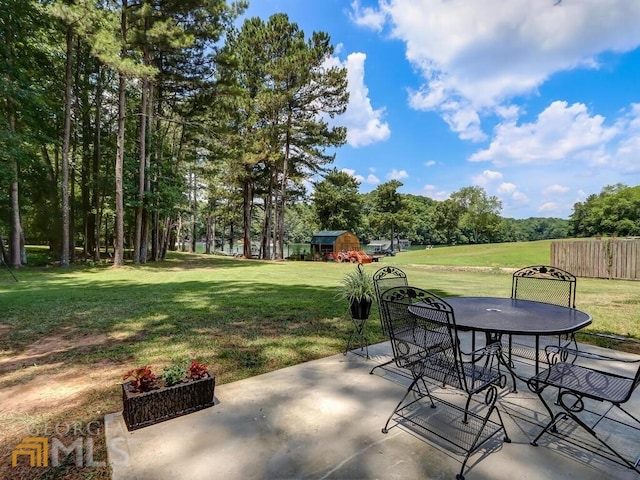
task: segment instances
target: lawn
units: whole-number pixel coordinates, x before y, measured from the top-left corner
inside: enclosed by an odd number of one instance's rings
[[[59,436],[68,445],[75,433],[53,426],[76,424],[100,433],[104,414],[121,410],[120,385],[124,372],[136,366],[148,364],[159,374],[164,366],[198,360],[208,364],[221,384],[341,352],[351,329],[346,303],[335,296],[339,280],[354,265],[317,262],[274,262],[234,259],[228,257],[173,253],[166,263],[116,269],[106,266],[61,268],[28,267],[15,272],[20,282],[14,282],[9,273],[0,271],[0,405],[0,478],[109,478],[108,467],[77,467],[68,462],[56,467],[34,469],[26,465],[11,468],[11,452],[25,435]],[[411,284],[453,295],[477,295],[510,296],[511,271],[520,266],[549,262],[549,241],[509,244],[448,247],[409,251],[382,260],[383,264],[399,265],[407,274]],[[578,279],[577,305],[594,316],[592,331],[640,336],[640,301],[637,282]],[[371,341],[383,340],[375,308],[368,328]],[[95,437],[95,461],[105,460],[104,437],[98,433]],[[380,264],[366,265],[372,273]]]

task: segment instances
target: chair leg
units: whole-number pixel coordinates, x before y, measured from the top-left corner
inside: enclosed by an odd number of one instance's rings
[[[395,359],[392,358],[392,359],[385,362],[381,364],[379,364],[373,367],[369,373],[369,374],[373,374],[373,373],[375,369],[384,367],[393,363],[394,363]]]
[[[470,448],[468,450],[462,463],[460,473],[456,475],[456,480],[464,480],[463,471],[470,456],[476,449],[480,443],[481,436],[490,418],[494,411],[496,412],[501,428],[504,433],[503,441],[506,443],[511,443],[511,440],[507,432],[501,415],[499,409],[496,407],[495,402],[498,396],[494,396],[490,405],[488,405],[488,411],[483,420],[482,425],[479,429]],[[465,409],[465,424],[467,416],[469,402],[471,398],[471,394],[467,401],[467,406]]]
[[[388,433],[388,426],[391,420],[396,413],[400,410],[410,393],[414,392],[421,396],[424,395],[418,386],[417,389],[417,393],[414,389],[421,377],[415,377],[402,398],[391,413],[382,429],[382,433]],[[427,395],[431,401],[433,409],[435,406],[427,388]]]
[[[635,471],[640,474],[640,470],[638,467],[640,463],[640,458],[633,462],[623,456],[619,453],[607,442],[599,437],[597,432],[574,413],[571,406],[567,407],[561,403],[564,411],[558,412],[553,418],[543,429],[531,443],[534,446],[538,446],[538,441],[542,436],[542,435],[550,430],[554,432],[557,424],[562,420],[570,418],[574,421],[594,438],[612,454],[622,462],[622,464]],[[619,405],[613,405],[618,407],[621,411],[640,424],[640,421],[636,417],[632,415]]]
[[[533,446],[538,446],[538,441],[542,436],[545,433],[551,429],[552,432],[555,431],[555,427],[559,422],[567,417],[564,412],[560,412],[553,416],[551,420],[536,437],[533,441],[529,442]]]

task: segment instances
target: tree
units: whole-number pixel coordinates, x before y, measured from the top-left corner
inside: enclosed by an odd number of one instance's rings
[[[262,191],[264,212],[263,245],[269,244],[267,236],[277,245],[276,258],[283,258],[284,214],[291,192],[297,190],[302,180],[318,172],[322,166],[333,161],[333,155],[327,155],[324,149],[342,145],[346,140],[346,130],[342,127],[329,127],[324,118],[344,113],[348,99],[345,69],[328,66],[326,61],[334,51],[327,34],[314,32],[309,41],[295,23],[290,23],[286,14],[275,14],[266,23],[257,17],[246,20],[238,33],[230,36],[222,55],[229,60],[223,74],[232,95],[227,96],[234,108],[229,108],[231,140],[227,144],[232,145],[230,157],[236,159],[237,184],[243,193],[244,231],[245,256],[250,246],[252,207],[255,195]]]
[[[358,192],[360,183],[350,175],[335,168],[325,174],[323,180],[314,184],[313,204],[320,228],[324,230],[344,230],[355,231],[361,221],[361,201]]]
[[[448,199],[436,204],[434,211],[434,222],[436,229],[444,235],[447,244],[454,244],[456,240],[459,230],[460,219],[464,211],[462,206],[459,203],[452,199]]]
[[[479,243],[482,238],[485,241],[490,241],[498,233],[500,226],[500,219],[499,215],[502,207],[500,200],[494,196],[488,197],[483,187],[473,186],[471,187],[464,187],[451,195],[451,199],[460,205],[463,209],[463,213],[460,220],[461,226],[471,232],[471,236],[474,243]]]
[[[378,186],[374,191],[374,208],[371,221],[372,225],[379,229],[380,231],[389,233],[391,241],[391,247],[393,251],[394,241],[398,240],[397,249],[400,250],[399,239],[398,235],[409,230],[412,223],[412,213],[407,207],[401,195],[397,191],[403,184],[397,180],[392,180]]]
[[[427,197],[416,195],[405,195],[404,200],[409,211],[412,212],[413,220],[411,223],[411,231],[407,232],[407,238],[417,244],[438,244],[443,243],[444,237],[439,233],[435,227],[434,214],[435,216],[435,208],[438,202]]]
[[[630,187],[623,184],[605,186],[598,195],[591,195],[582,203],[575,203],[574,211],[570,217],[570,227],[574,236],[617,235],[640,235],[640,190],[640,186]]]
[[[48,96],[51,92],[47,90],[47,85],[44,80],[38,85],[34,85],[34,79],[46,79],[51,70],[51,59],[47,43],[47,29],[50,20],[36,2],[19,0],[5,0],[0,9],[0,89],[0,162],[0,176],[4,190],[9,192],[7,211],[10,215],[5,219],[9,226],[9,253],[11,266],[20,267],[26,260],[21,199],[21,176],[28,164],[34,163],[39,147],[38,140],[44,133],[39,124],[47,114]]]
[[[309,242],[314,233],[321,229],[320,225],[318,222],[316,212],[313,204],[304,201],[292,204],[287,207],[286,222],[286,231],[289,242],[298,243],[305,243]]]

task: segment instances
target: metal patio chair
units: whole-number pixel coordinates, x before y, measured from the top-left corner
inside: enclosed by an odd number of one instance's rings
[[[386,324],[383,319],[384,313],[381,302],[381,294],[390,288],[400,286],[408,286],[407,275],[399,268],[392,266],[385,266],[380,268],[374,273],[373,278],[377,304],[383,333],[389,339],[389,334],[386,330]],[[372,375],[375,369],[384,367],[394,363],[394,357],[392,359],[381,364],[374,366],[369,373]]]
[[[624,407],[640,383],[640,358],[632,359],[624,359],[571,349],[567,347],[547,346],[546,351],[549,367],[529,380],[529,388],[537,394],[551,417],[549,422],[531,443],[535,447],[544,434],[550,432],[559,435],[557,427],[563,420],[571,419],[597,440],[614,457],[610,459],[639,473],[640,456],[631,460],[627,452],[626,457],[615,444],[616,433],[621,437],[625,425],[640,433],[640,420]],[[637,446],[638,442],[625,437],[620,445]],[[604,437],[602,428],[604,422],[614,422]],[[543,394],[547,388],[554,389],[551,396],[546,398]],[[550,404],[560,407],[559,411],[554,414]],[[636,340],[617,338],[627,342],[640,343]],[[572,362],[565,361],[569,357],[574,357]],[[569,429],[569,433],[574,433],[576,429]],[[637,432],[633,438],[639,438]],[[554,403],[550,398],[557,399]]]
[[[399,368],[408,370],[413,380],[383,427],[382,432],[387,433],[392,419],[399,416],[401,424],[408,424],[419,431],[429,433],[464,451],[464,459],[457,480],[464,480],[463,475],[469,456],[497,434],[503,431],[505,443],[510,441],[497,406],[498,388],[503,388],[507,380],[497,367],[499,348],[486,347],[466,355],[461,349],[453,311],[450,305],[432,293],[415,287],[402,286],[388,289],[382,293],[381,298],[385,327],[394,346],[394,361]],[[433,391],[441,387],[446,387],[446,396],[450,399],[451,390],[466,395],[465,407],[444,399]],[[438,411],[447,418],[443,422],[434,414],[423,414],[418,403],[425,397],[429,399],[431,407],[435,409],[438,403],[444,407]],[[476,394],[480,394],[479,409],[470,410],[471,400]]]
[[[515,299],[535,301],[571,308],[575,308],[576,278],[573,274],[556,267],[544,265],[535,265],[522,268],[513,273],[511,298]],[[544,356],[544,348],[548,345],[566,346],[573,345],[573,349],[577,349],[574,333],[560,336],[549,337],[545,336],[536,337],[536,345],[531,345],[531,337],[512,335],[503,340],[503,348],[507,353],[509,361],[513,367],[513,357],[517,357],[532,360],[538,364],[540,356]]]

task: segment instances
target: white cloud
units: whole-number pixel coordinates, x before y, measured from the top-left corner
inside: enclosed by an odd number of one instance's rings
[[[376,109],[372,107],[368,88],[364,81],[364,65],[366,58],[365,53],[350,53],[344,63],[335,58],[330,59],[329,64],[342,66],[347,68],[347,73],[349,97],[349,102],[345,114],[341,116],[339,120],[340,124],[347,127],[347,143],[353,147],[360,147],[388,139],[391,133],[388,123],[383,121],[385,111],[384,108]]]
[[[379,0],[377,11],[361,7],[359,1],[352,2],[352,19],[358,24],[368,26],[378,32],[382,30],[381,22],[385,19],[393,37],[405,42],[407,60],[420,72],[424,84],[409,95],[412,108],[438,111],[449,125],[461,138],[474,141],[483,139],[480,116],[487,113],[513,116],[518,113],[504,106],[515,96],[531,94],[554,73],[579,68],[598,68],[598,55],[608,51],[625,52],[640,46],[640,2],[625,0],[588,0],[555,2],[551,0],[484,0],[480,1],[404,0]]]
[[[437,163],[433,160],[430,160],[426,161],[424,165],[427,167],[431,167],[435,165]]]
[[[424,195],[435,200],[443,201],[450,197],[450,193],[445,191],[440,190],[434,185],[430,184],[426,184],[423,188]]]
[[[503,178],[502,173],[496,171],[488,170],[484,170],[481,174],[473,177],[473,181],[476,185],[485,186],[495,181]]]
[[[399,180],[404,179],[409,177],[408,172],[407,174],[406,170],[400,170],[394,169],[386,175],[386,178],[390,180]]]
[[[613,167],[620,170],[624,174],[636,174],[640,173],[640,161],[637,160],[640,156],[640,103],[631,104],[630,112],[623,116],[618,123],[618,127],[625,132],[625,135],[618,144],[613,155]]]
[[[599,115],[593,115],[582,102],[571,105],[558,101],[553,103],[529,123],[518,123],[514,120],[504,122],[495,128],[493,140],[487,148],[476,152],[470,157],[470,161],[486,161],[499,168],[510,182],[518,186],[516,192],[527,197],[540,213],[567,218],[574,203],[584,201],[587,195],[599,192],[603,186],[619,183],[637,185],[640,171],[640,104],[634,104],[620,112],[617,120],[610,121]],[[511,202],[517,200],[513,194],[509,197],[502,197],[506,212],[513,211],[514,206]],[[496,190],[496,195],[505,195]],[[552,199],[551,204],[545,202]]]
[[[498,194],[512,194],[517,193],[516,190],[517,188],[515,184],[507,182],[503,182],[497,189]]]
[[[538,207],[537,211],[541,213],[548,214],[556,212],[559,212],[561,208],[560,204],[556,202],[545,202]]]
[[[361,7],[359,0],[355,0],[351,2],[351,7],[352,11],[349,15],[352,21],[358,25],[363,26],[378,32],[382,30],[386,20],[386,17],[384,13],[371,7]]]
[[[372,173],[371,173],[365,177],[363,175],[357,174],[354,169],[344,168],[341,171],[348,174],[362,184],[363,183],[372,184],[374,185],[380,183],[380,180]]]
[[[519,164],[546,164],[578,157],[594,163],[605,163],[609,160],[606,155],[602,156],[599,147],[604,146],[619,133],[619,127],[605,127],[603,117],[599,115],[590,115],[585,105],[581,103],[570,105],[562,101],[555,101],[541,113],[537,117],[535,122],[518,124],[514,120],[497,125],[493,139],[488,148],[475,153],[470,157],[470,161],[490,161],[495,165],[501,166]]]
[[[380,182],[379,178],[377,177],[373,174],[369,174],[366,178],[364,183],[376,185],[374,184],[379,184]]]
[[[522,203],[526,203],[530,200],[529,199],[526,194],[523,193],[519,191],[515,191],[511,196],[512,199],[517,202]]]
[[[545,195],[551,195],[567,193],[570,189],[569,187],[563,186],[556,184],[548,186],[544,189],[542,193]]]

